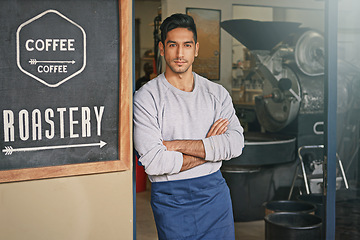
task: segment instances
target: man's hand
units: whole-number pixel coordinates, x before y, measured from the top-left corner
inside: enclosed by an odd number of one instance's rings
[[[163,143],[166,147],[168,151],[177,151],[187,155],[193,156],[201,158],[205,158],[205,150],[203,144],[201,140],[174,140],[172,141],[163,141]],[[224,134],[227,130],[227,127],[229,123],[230,122],[226,119],[219,118],[212,126],[207,134],[206,138],[213,136]]]
[[[207,134],[206,138],[213,136],[218,135],[224,134],[227,130],[227,125],[228,127],[229,121],[226,119],[219,118],[212,126]]]
[[[172,141],[163,141],[163,143],[166,147],[168,151],[177,151],[183,153],[183,165],[180,171],[184,171],[205,163],[205,149],[202,140],[174,140]],[[228,123],[230,122],[226,119],[219,118],[212,126],[207,134],[206,138],[213,136],[224,134],[227,130]]]
[[[181,169],[180,172],[183,171],[187,170],[200,165],[206,162],[206,160],[199,158],[183,154],[183,164]]]
[[[166,147],[168,151],[177,151],[182,153],[186,155],[192,156],[200,158],[205,158],[205,151],[204,146],[202,140],[175,140],[171,141],[163,141],[163,143]]]

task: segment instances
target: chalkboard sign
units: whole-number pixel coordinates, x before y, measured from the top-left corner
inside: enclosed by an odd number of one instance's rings
[[[1,0],[0,5],[0,101],[0,182],[18,181],[54,177],[124,170],[129,169],[130,143],[129,84],[130,80],[129,47],[129,1],[101,0],[73,0],[69,1],[59,0],[44,1],[12,0]]]

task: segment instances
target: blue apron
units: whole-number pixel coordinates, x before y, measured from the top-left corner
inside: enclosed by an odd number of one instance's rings
[[[183,239],[192,240],[235,240],[233,213],[229,189],[220,171],[214,173],[206,176],[191,179],[152,183],[151,190],[151,204],[158,233],[159,240],[179,240]]]

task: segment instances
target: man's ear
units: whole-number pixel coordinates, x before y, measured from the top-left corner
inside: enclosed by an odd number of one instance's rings
[[[199,56],[198,55],[199,47],[199,42],[197,42],[195,46],[195,57]]]
[[[160,55],[163,56],[164,56],[164,46],[162,42],[160,40],[159,45]]]

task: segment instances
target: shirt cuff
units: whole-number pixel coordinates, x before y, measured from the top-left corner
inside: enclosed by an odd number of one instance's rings
[[[181,170],[183,163],[183,154],[179,152],[176,152],[176,155],[174,167],[172,173],[172,174],[177,173],[179,173]]]
[[[203,145],[204,145],[205,153],[205,160],[209,161],[213,161],[214,159],[214,150],[211,143],[211,137],[209,138],[202,139]]]

